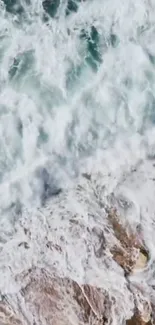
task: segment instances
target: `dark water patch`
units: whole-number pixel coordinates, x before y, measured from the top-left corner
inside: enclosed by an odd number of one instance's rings
[[[87,43],[87,48],[88,54],[86,60],[89,65],[94,69],[96,70],[98,66],[98,64],[102,62],[99,46],[100,41],[99,34],[95,26],[91,26],[90,32],[88,35],[88,32],[84,30],[81,31],[80,37],[81,39],[85,39]],[[53,19],[56,15],[58,11],[59,5],[60,7],[60,0],[44,0],[42,4],[44,9],[45,13]],[[72,13],[76,13],[78,10],[79,5],[81,2],[81,0],[68,0],[67,2],[66,13],[65,11],[66,16],[70,15]],[[117,42],[116,39],[115,35],[113,35],[111,41],[113,45]],[[48,20],[48,17],[44,16],[44,21]]]
[[[109,41],[111,46],[115,48],[115,46],[116,48],[119,42],[119,40],[117,36],[117,35],[112,33],[110,36],[110,37]]]
[[[56,16],[57,12],[58,9],[60,4],[60,0],[44,0],[42,3],[44,11],[51,17],[54,18]]]
[[[47,15],[48,15],[52,18],[54,18],[56,15],[58,11],[58,9],[60,5],[60,0],[43,0],[42,4],[43,8]],[[78,6],[81,1],[82,0],[68,0],[65,12],[66,17],[67,16],[78,11]]]
[[[58,12],[59,6],[60,8],[61,1],[59,0],[43,0],[42,5],[45,13],[44,17],[44,21],[48,21],[48,17],[55,18]],[[68,0],[66,6],[65,13],[66,17],[72,14],[72,13],[76,13],[78,10],[79,5],[81,2],[81,0]]]
[[[155,153],[153,151],[151,154],[151,152],[147,155],[147,159],[150,160],[155,160]]]
[[[43,0],[42,5],[44,10],[47,14],[48,15],[53,18],[55,17],[58,11],[59,5],[60,7],[61,1],[59,0]],[[80,0],[68,0],[66,6],[65,15],[67,16],[78,11],[79,5],[82,1]]]
[[[10,68],[9,73],[10,79],[17,78],[21,76],[23,76],[28,73],[28,71],[32,69],[33,61],[34,63],[33,51],[28,51],[26,52],[18,55],[16,56],[18,57],[14,58],[13,63]]]
[[[67,84],[66,84],[68,89],[72,89],[75,84],[80,80],[82,74],[87,65],[89,65],[94,71],[98,71],[97,70],[102,61],[102,58],[100,52],[100,38],[97,30],[93,25],[90,29],[90,34],[89,32],[85,30],[81,30],[80,36],[79,36],[82,42],[84,42],[86,51],[85,52],[81,54],[83,59],[82,63],[76,66],[72,64],[68,72],[67,77]]]
[[[43,127],[40,127],[39,130],[38,143],[38,147],[39,147],[43,144],[47,143],[48,139],[48,135],[46,131],[45,131]]]
[[[152,54],[148,52],[147,55],[148,53],[148,57],[152,65],[155,65],[155,55]]]
[[[14,15],[18,15],[19,17],[23,15],[25,12],[24,6],[30,5],[30,0],[24,0],[23,4],[22,5],[20,0],[2,0],[5,5],[5,8],[7,12]]]
[[[21,120],[19,118],[17,121],[17,130],[20,136],[22,137],[23,133],[23,124]]]
[[[38,179],[40,184],[40,196],[41,204],[44,205],[48,199],[49,199],[53,196],[56,196],[60,194],[62,190],[57,184],[57,182],[54,178],[49,172],[46,168],[47,167],[41,167],[39,168],[38,168],[35,174],[35,175]]]
[[[92,26],[89,34],[83,30],[81,34],[81,38],[83,38],[86,40],[87,44],[87,48],[88,54],[86,60],[86,61],[95,71],[98,67],[98,66],[102,61],[102,60],[100,52],[100,39],[99,34],[96,28],[97,27]]]
[[[89,181],[91,181],[91,174],[85,173],[83,173],[82,176]]]
[[[16,58],[14,58],[12,66],[10,67],[9,74],[11,79],[17,74],[19,67],[20,62],[20,58],[18,57]]]
[[[22,14],[23,12],[23,8],[20,3],[19,0],[3,0],[3,1],[5,5],[6,11],[13,14]]]
[[[80,2],[80,0],[68,0],[66,11],[66,15],[68,15],[74,12],[77,12],[78,10],[78,6]]]

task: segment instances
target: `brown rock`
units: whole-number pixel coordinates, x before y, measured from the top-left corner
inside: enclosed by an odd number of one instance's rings
[[[131,319],[126,321],[126,325],[151,325],[151,321],[146,322],[142,319],[138,313],[135,313]]]
[[[133,270],[139,270],[143,268],[147,265],[148,259],[148,253],[146,249],[142,244],[138,237],[138,234],[134,233],[133,233],[128,224],[127,231],[125,228],[120,222],[119,216],[118,215],[116,209],[109,209],[108,214],[108,219],[111,226],[113,230],[115,236],[118,242],[118,245],[111,248],[111,252],[113,256],[113,258],[126,272],[130,272]]]
[[[10,304],[6,301],[0,303],[0,324],[5,325],[34,325],[38,324],[51,325],[84,325],[88,324],[99,325],[105,325],[107,318],[110,324],[111,311],[112,307],[109,301],[108,296],[101,288],[97,288],[91,285],[85,284],[80,284],[68,278],[60,278],[53,274],[52,276],[44,270],[31,269],[25,274],[19,274],[20,283],[23,283],[23,287],[16,299],[18,306],[16,312]],[[115,261],[127,272],[138,270],[143,268],[147,265],[148,257],[147,252],[145,248],[139,240],[137,234],[133,234],[129,227],[127,229],[121,224],[116,210],[110,208],[108,215],[109,224],[113,231],[116,240],[115,245],[111,248],[111,252]],[[97,227],[93,227],[90,233],[91,238],[95,239],[94,252],[97,259],[102,258],[106,247],[106,237],[102,229]],[[146,322],[146,318],[142,317],[140,311],[136,311],[132,318],[126,321],[126,325],[151,325],[151,321]],[[49,240],[46,246],[51,252],[54,250],[62,254],[62,249],[60,245],[55,245]],[[78,229],[74,232],[79,235],[78,228],[79,220],[72,220],[71,226]],[[138,309],[135,298],[135,308]],[[21,302],[21,296],[24,301]]]
[[[105,307],[107,303],[107,298],[105,294],[102,290],[89,285],[80,285],[73,281],[66,278],[52,278],[43,270],[36,270],[38,271],[31,272],[26,275],[24,275],[23,284],[26,280],[27,284],[22,290],[22,294],[24,298],[24,303],[26,307],[28,314],[32,316],[33,320],[38,324],[57,325],[70,325],[74,324],[81,325],[88,324],[92,322],[96,325],[100,324],[100,321],[104,325],[103,319],[106,312]],[[28,278],[24,279],[26,277]]]
[[[0,324],[3,325],[22,325],[22,324],[19,318],[19,315],[17,316],[13,309],[9,306],[7,302],[2,302],[1,300],[0,305]]]

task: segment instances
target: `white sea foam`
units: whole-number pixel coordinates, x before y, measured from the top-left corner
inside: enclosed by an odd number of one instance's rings
[[[154,220],[155,170],[154,164],[155,154],[155,100],[154,96],[155,86],[155,4],[153,0],[104,0],[81,1],[77,12],[65,16],[66,0],[61,2],[55,18],[43,19],[44,12],[41,0],[20,1],[24,8],[24,14],[18,15],[7,12],[4,3],[0,0],[0,214],[0,290],[2,294],[18,293],[21,284],[16,282],[16,274],[36,266],[56,269],[59,276],[67,276],[81,283],[90,283],[108,290],[111,295],[115,292],[117,311],[114,311],[113,319],[122,313],[122,320],[131,316],[133,309],[133,299],[127,288],[123,273],[108,253],[105,258],[98,260],[92,254],[88,260],[87,248],[94,245],[95,238],[89,238],[86,228],[96,226],[106,228],[106,212],[99,205],[95,195],[107,205],[110,195],[114,193],[118,209],[124,209],[118,204],[122,197],[130,203],[130,208],[123,212],[123,218],[129,222],[134,229],[140,223],[145,241],[150,253],[150,265],[141,278],[133,277],[133,281],[143,282],[146,292],[150,294],[150,285],[154,284],[153,275],[155,245],[154,230],[155,224]],[[100,59],[95,69],[86,60],[88,55],[87,42],[81,35],[83,31],[90,36],[92,25],[98,30]],[[45,169],[52,185],[63,190],[59,197],[49,199],[43,208],[41,199],[44,189],[41,174]],[[56,243],[63,246],[63,254],[55,252],[52,257],[46,247],[46,242],[52,235]],[[81,224],[71,230],[69,221],[75,214]],[[92,185],[81,177],[83,172],[92,174]],[[28,241],[30,248],[25,251],[17,246],[22,241]],[[31,237],[24,234],[24,227],[31,229]],[[84,189],[79,194],[76,187],[79,182]],[[109,246],[115,239],[112,234],[109,234]],[[112,34],[115,38],[115,46],[109,41]],[[65,237],[65,245],[60,242]]]

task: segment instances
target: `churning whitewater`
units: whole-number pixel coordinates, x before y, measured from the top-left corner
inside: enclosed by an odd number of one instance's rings
[[[153,0],[0,0],[0,300],[0,324],[45,325],[64,325],[103,324],[123,325],[134,315],[135,301],[142,315],[146,306],[155,305],[155,178],[155,1]],[[131,231],[139,242],[135,247],[144,246],[149,257],[145,268],[137,273],[124,273],[124,269],[113,247],[124,245],[116,231],[116,226],[108,222],[111,209],[116,209],[120,221],[128,235]],[[46,279],[45,288],[51,284],[54,292],[63,310],[63,316],[61,320],[53,301],[49,308],[52,312],[52,317],[46,309],[46,318],[39,304],[41,298],[31,299],[41,290],[40,298],[43,294],[43,289],[36,289],[35,284],[39,278]],[[74,303],[65,289],[68,284],[60,281],[71,281],[72,291],[81,290],[92,313],[90,317],[84,321],[80,313],[79,300]],[[107,297],[106,309],[91,302],[85,286],[99,288],[100,302],[102,294]],[[62,302],[63,294],[67,300]],[[45,303],[42,297],[41,304]]]

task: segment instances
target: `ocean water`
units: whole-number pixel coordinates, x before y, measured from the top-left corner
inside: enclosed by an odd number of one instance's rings
[[[0,0],[0,252],[0,291],[2,295],[18,294],[21,285],[15,281],[15,275],[33,266],[45,267],[50,269],[55,261],[59,276],[68,276],[81,283],[93,283],[98,286],[102,286],[110,292],[115,292],[116,300],[121,303],[119,309],[122,319],[114,318],[116,324],[131,316],[133,309],[133,301],[126,287],[125,280],[119,267],[112,261],[107,272],[104,262],[95,262],[92,257],[86,270],[82,261],[87,255],[81,237],[74,244],[74,234],[70,233],[68,217],[76,213],[88,225],[100,224],[106,228],[106,216],[96,202],[96,194],[104,204],[108,204],[108,199],[113,192],[118,203],[122,196],[131,203],[130,208],[122,214],[134,230],[140,223],[145,241],[150,254],[150,264],[142,275],[131,280],[144,286],[147,295],[153,297],[155,245],[155,209],[154,205],[155,183],[155,2],[151,0],[48,0]],[[51,259],[44,247],[47,229],[49,224],[53,229],[55,240],[59,241],[62,233],[68,238],[68,244],[65,249],[68,255],[69,262],[57,255]],[[32,236],[29,240],[30,249],[23,255],[23,251],[15,248],[23,236],[25,224],[31,229]],[[92,174],[92,184],[81,175],[84,175]],[[81,184],[84,190],[79,194],[76,184]],[[75,259],[75,255],[78,250],[84,252]],[[94,213],[94,219],[89,218],[90,213]],[[54,211],[50,218],[50,210]]]

